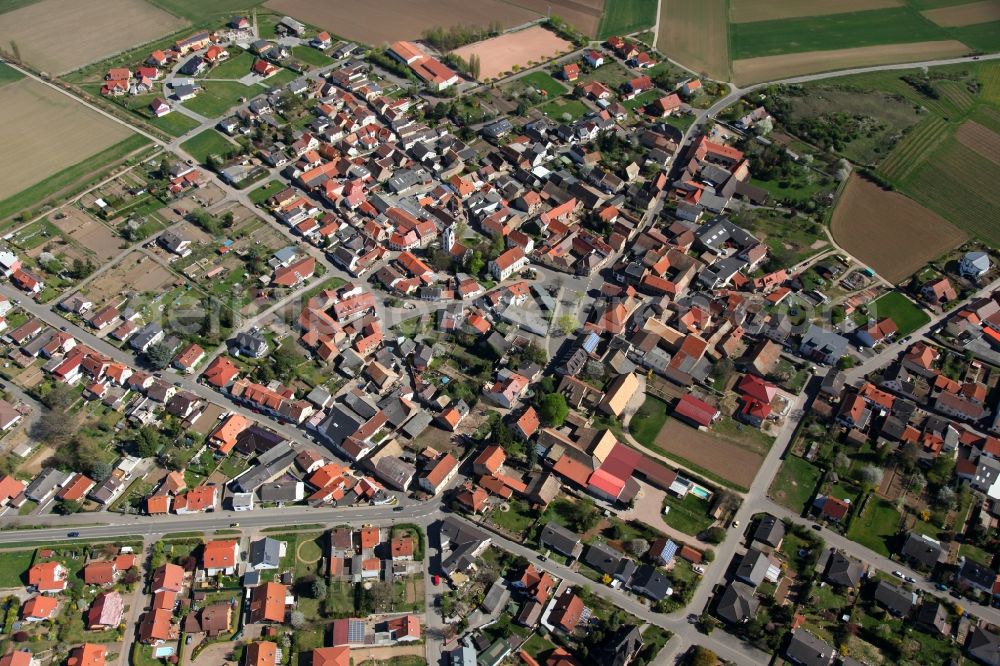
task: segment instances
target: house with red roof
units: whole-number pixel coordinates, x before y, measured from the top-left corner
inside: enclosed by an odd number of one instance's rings
[[[454,478],[458,471],[458,460],[449,453],[438,458],[426,475],[419,479],[419,484],[422,490],[435,496]]]
[[[533,406],[529,406],[518,418],[514,424],[515,431],[525,440],[530,439],[538,430],[540,426],[540,420],[537,412]]]
[[[23,605],[21,609],[21,618],[28,622],[40,622],[51,618],[59,603],[57,598],[39,595],[27,600]]]
[[[584,605],[582,600],[571,588],[567,588],[557,600],[550,613],[549,618],[551,624],[567,633],[573,633],[576,629],[579,623],[584,610]]]
[[[30,588],[34,588],[41,593],[57,593],[66,589],[68,582],[68,571],[64,565],[57,561],[48,561],[35,564],[28,570],[28,583]]]
[[[575,81],[579,78],[580,72],[580,68],[578,64],[574,63],[570,63],[563,66],[562,71],[563,79],[569,82]]]
[[[721,416],[721,412],[716,408],[704,401],[697,398],[689,394],[685,394],[678,402],[674,409],[674,415],[688,422],[692,425],[700,429],[708,428]]]
[[[502,447],[498,445],[492,445],[486,447],[475,459],[473,465],[473,469],[476,475],[494,476],[499,472],[506,459],[506,455]]]
[[[814,504],[819,509],[820,517],[837,522],[841,522],[847,515],[850,509],[850,502],[846,500],[841,500],[831,496],[822,496],[818,496]]]
[[[203,546],[202,566],[210,577],[222,573],[233,575],[239,562],[240,547],[238,542],[234,540],[211,541]]]
[[[214,359],[204,371],[202,375],[206,382],[217,388],[223,388],[228,386],[239,376],[239,368],[228,358],[224,356],[219,356]]]
[[[456,501],[461,505],[473,513],[480,513],[487,507],[488,493],[481,487],[467,482],[456,495]]]
[[[102,644],[88,643],[84,643],[83,645],[73,648],[70,652],[66,662],[66,666],[105,666],[108,651],[106,646]]]

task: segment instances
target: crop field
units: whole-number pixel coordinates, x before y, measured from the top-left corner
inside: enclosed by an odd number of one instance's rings
[[[1000,20],[987,23],[982,23],[949,29],[949,33],[973,49],[986,52],[1000,50]]]
[[[186,20],[174,16],[142,0],[43,0],[3,14],[0,26],[0,44],[19,53],[21,59],[39,70],[54,74],[61,74],[178,30],[187,24]]]
[[[901,183],[900,190],[964,231],[977,236],[992,245],[1000,245],[1000,226],[997,222],[997,212],[1000,208],[1000,190],[995,186],[1000,180],[1000,165],[964,145],[955,137],[946,141],[930,155],[923,165]]]
[[[1000,21],[1000,3],[996,0],[982,0],[982,1],[922,11],[923,16],[940,26],[947,27],[959,27],[995,21]]]
[[[901,0],[844,0],[834,3],[823,0],[732,0],[730,7],[730,22],[735,23],[742,23],[783,19],[807,16],[819,16],[901,6]]]
[[[929,154],[944,140],[949,125],[941,118],[936,116],[929,116],[910,131],[893,149],[889,156],[883,161],[878,170],[881,175],[889,180],[894,182],[903,178],[918,167]]]
[[[478,56],[481,62],[480,81],[486,81],[514,71],[515,67],[520,69],[548,60],[573,49],[573,45],[551,31],[539,26],[533,26],[524,30],[505,34],[458,48],[453,53],[467,61],[474,55]]]
[[[730,65],[728,26],[728,4],[726,0],[662,0],[662,12],[665,19],[660,25],[657,41],[657,49],[695,71],[708,73],[711,77],[723,80],[729,79]]]
[[[770,81],[813,73],[890,63],[898,63],[960,56],[969,53],[969,48],[957,40],[940,40],[934,41],[883,45],[796,53],[735,60],[732,65],[734,81],[740,85],[764,81]]]
[[[721,438],[717,435],[695,429],[675,419],[668,418],[656,439],[655,444],[670,457],[676,457],[681,462],[688,461],[738,485],[746,488],[750,487],[763,460],[763,456],[740,445]]]
[[[263,0],[148,0],[156,5],[177,16],[185,18],[195,23],[208,19],[225,18],[238,13],[247,12],[252,8],[261,4]]]
[[[300,20],[331,31],[345,38],[377,46],[400,40],[418,40],[424,31],[433,27],[451,27],[459,24],[485,26],[493,22],[500,22],[506,28],[517,26],[538,18],[540,13],[498,0],[479,0],[472,2],[461,0],[382,0],[376,3],[365,0],[345,0],[336,3],[311,0],[271,0],[264,6],[275,11],[293,16]]]
[[[829,49],[840,49],[902,43],[933,41],[944,38],[942,29],[908,8],[887,8],[883,9],[818,16],[800,17],[781,20],[736,24],[732,25],[730,49],[734,60]]]
[[[853,174],[838,203],[833,215],[831,229],[837,243],[892,283],[899,283],[928,262],[959,245],[967,239],[967,234],[944,218],[903,195],[885,190]]]
[[[34,80],[25,78],[0,87],[0,140],[7,164],[18,164],[17,168],[5,168],[0,176],[0,201],[11,196],[132,136],[132,132],[127,127],[112,121],[80,104],[62,93]]]
[[[1000,134],[974,121],[969,121],[960,126],[956,133],[956,139],[963,145],[989,160],[995,164],[1000,166]]]
[[[541,16],[551,14],[562,18],[583,33],[592,37],[596,36],[603,16],[605,5],[610,4],[603,0],[506,0],[512,5],[531,10]]]
[[[602,40],[614,35],[631,34],[648,28],[656,24],[657,0],[606,0],[604,4],[604,12],[597,33],[597,38]]]

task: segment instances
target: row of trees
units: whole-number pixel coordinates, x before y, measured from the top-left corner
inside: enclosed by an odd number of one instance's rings
[[[471,43],[499,35],[503,29],[502,24],[498,21],[492,21],[487,26],[463,25],[458,25],[447,28],[435,26],[424,31],[422,35],[424,41],[442,51],[449,51]]]

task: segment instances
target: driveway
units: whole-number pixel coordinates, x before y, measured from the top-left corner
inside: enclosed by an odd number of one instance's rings
[[[652,528],[663,532],[676,541],[681,541],[699,548],[706,548],[712,546],[699,540],[695,537],[667,525],[662,518],[662,512],[663,502],[666,492],[656,488],[643,481],[638,481],[640,488],[634,503],[634,507],[621,512],[619,516],[623,521],[636,520]]]

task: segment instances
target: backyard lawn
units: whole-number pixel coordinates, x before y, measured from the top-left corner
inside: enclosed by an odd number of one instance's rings
[[[494,510],[491,516],[494,523],[512,533],[521,534],[525,532],[529,527],[535,523],[536,518],[534,513],[526,503],[520,500],[508,501],[509,510],[505,511],[498,509]]]
[[[930,321],[929,315],[913,303],[902,294],[898,292],[890,292],[877,299],[870,307],[868,312],[878,320],[889,316],[899,328],[898,337],[905,336],[924,325]]]
[[[801,457],[790,455],[783,463],[769,490],[770,497],[780,504],[794,511],[802,511],[811,498],[822,473],[821,469]]]
[[[868,503],[863,513],[853,519],[847,537],[885,556],[889,556],[890,552],[888,543],[898,532],[900,515],[891,503],[873,497]]]
[[[333,62],[334,60],[318,49],[308,46],[297,46],[292,49],[293,58],[303,63],[317,67],[323,67]]]
[[[281,180],[273,180],[251,191],[248,195],[251,201],[256,204],[265,201],[272,196],[288,186]]]
[[[667,402],[648,394],[643,404],[636,412],[629,423],[629,431],[636,440],[646,446],[654,445],[655,441],[667,418]]]
[[[229,59],[208,71],[205,78],[212,79],[239,79],[251,72],[255,57],[248,52],[231,46]]]
[[[207,129],[181,144],[181,148],[192,155],[201,163],[206,163],[212,154],[224,155],[230,151],[238,149],[236,145],[231,143],[214,129]]]
[[[207,118],[217,118],[223,116],[231,108],[237,105],[242,98],[250,98],[261,92],[260,88],[247,86],[235,81],[210,81],[202,84],[202,91],[194,98],[183,103],[187,108]]]
[[[580,100],[562,98],[551,101],[537,108],[543,113],[554,120],[565,120],[565,116],[568,114],[571,120],[575,120],[587,113],[588,109]]]
[[[4,567],[0,568],[0,588],[22,588],[26,583],[26,573],[32,563],[35,552],[34,550],[24,550],[20,551],[9,551],[3,552],[1,556],[6,563]]]
[[[551,98],[557,97],[565,93],[567,89],[563,84],[555,79],[548,73],[544,71],[535,71],[520,78],[520,83],[531,86],[546,93]]]
[[[666,523],[674,528],[694,536],[711,526],[714,520],[708,513],[709,506],[707,502],[689,493],[682,500],[669,494],[664,497],[664,508],[669,507],[671,511],[662,517]]]

